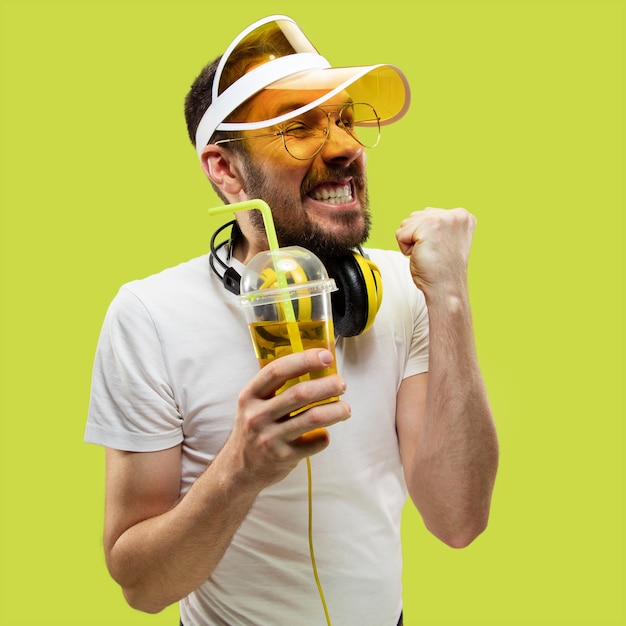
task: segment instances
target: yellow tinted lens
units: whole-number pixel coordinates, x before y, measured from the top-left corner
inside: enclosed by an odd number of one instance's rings
[[[342,122],[347,131],[361,144],[366,147],[375,147],[378,143],[380,135],[379,119],[374,109],[370,105],[363,103],[353,103],[346,106],[342,111]]]
[[[287,152],[297,159],[304,160],[311,158],[320,150],[324,143],[327,135],[322,131],[318,131],[317,133],[299,137],[284,135],[284,142]]]
[[[329,119],[327,113],[320,108],[316,108],[285,123],[283,127],[283,135],[286,149],[293,156],[298,159],[308,159],[315,155],[320,149],[325,142],[328,131]]]

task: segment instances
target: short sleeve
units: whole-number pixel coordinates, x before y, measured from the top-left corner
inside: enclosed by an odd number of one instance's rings
[[[429,320],[427,307],[424,295],[415,285],[411,276],[407,257],[401,257],[405,264],[403,275],[406,284],[405,288],[407,294],[410,294],[410,301],[412,325],[412,333],[410,347],[403,378],[418,374],[428,372],[429,354]]]
[[[183,438],[181,417],[172,390],[165,351],[159,336],[159,330],[146,306],[128,285],[122,287],[107,311],[97,346],[93,372],[89,412],[85,435],[86,442],[129,451],[147,452],[165,449],[179,444]]]
[[[406,367],[404,374],[404,378],[417,374],[428,372],[429,352],[429,324],[428,313],[423,294],[419,292],[413,307],[413,334]]]

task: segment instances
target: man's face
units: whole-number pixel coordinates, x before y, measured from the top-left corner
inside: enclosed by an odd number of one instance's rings
[[[297,160],[286,151],[281,136],[260,138],[247,142],[247,154],[244,159],[245,191],[248,198],[262,198],[271,207],[280,246],[301,245],[324,258],[344,252],[365,241],[369,233],[370,222],[365,171],[365,150],[359,143],[335,123],[337,118],[335,114],[349,98],[344,92],[324,104],[324,112],[332,111],[329,136],[318,154],[307,160]],[[319,91],[303,92],[265,90],[256,96],[249,110],[248,119],[268,119],[319,97]],[[260,213],[255,212],[249,217],[258,233],[265,233]],[[259,131],[246,131],[248,135],[262,134],[279,129],[273,127]]]

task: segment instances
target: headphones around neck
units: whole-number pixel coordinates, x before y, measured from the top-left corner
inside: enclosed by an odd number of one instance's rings
[[[335,280],[338,290],[331,294],[334,330],[337,335],[344,337],[352,337],[363,333],[371,327],[382,302],[382,281],[379,268],[368,258],[359,247],[357,252],[353,251],[323,261],[329,276]],[[218,228],[211,238],[209,262],[212,270],[220,279],[227,290],[236,295],[240,295],[240,274],[228,263],[223,261],[217,253],[217,249],[223,246],[229,247],[227,261],[229,261],[233,242],[241,234],[236,219]],[[229,239],[216,245],[215,241],[218,235],[228,227],[231,227],[231,235]]]

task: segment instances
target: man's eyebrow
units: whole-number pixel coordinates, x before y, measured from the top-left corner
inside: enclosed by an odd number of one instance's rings
[[[275,112],[274,116],[277,117],[283,114],[298,110],[300,108],[310,104],[310,103],[298,101],[293,101],[281,105]],[[321,105],[317,105],[312,109],[316,108],[339,107],[344,106],[347,104],[353,104],[354,102],[351,97],[339,103],[322,103]]]
[[[303,107],[307,104],[299,101],[298,102],[286,103],[280,106],[275,112],[274,117],[277,117],[283,114],[298,110],[299,108]]]

